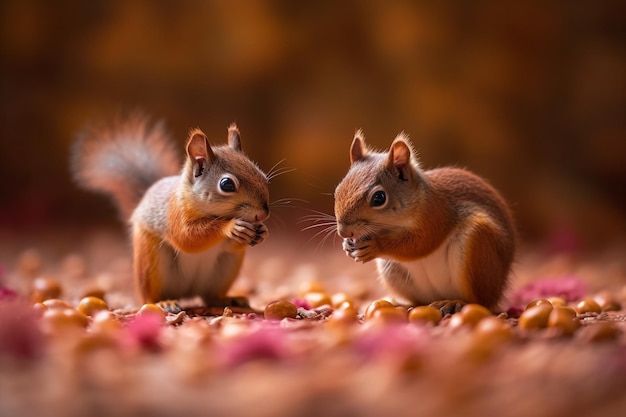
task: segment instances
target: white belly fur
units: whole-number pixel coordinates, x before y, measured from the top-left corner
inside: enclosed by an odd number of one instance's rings
[[[427,304],[434,301],[449,299],[464,299],[461,282],[462,274],[462,241],[458,238],[450,237],[433,252],[425,257],[414,261],[406,262],[384,259],[376,259],[380,278],[394,295],[416,304]]]
[[[177,252],[173,257],[162,256],[162,259],[174,259],[167,265],[160,265],[169,278],[164,280],[166,284],[163,292],[166,298],[177,298],[211,294],[220,295],[226,291],[232,274],[231,270],[223,270],[225,265],[218,264],[218,258],[225,255],[236,256],[236,254],[227,252],[224,247],[228,241],[224,241],[202,252],[194,253]],[[172,251],[171,247],[163,247],[162,250]]]

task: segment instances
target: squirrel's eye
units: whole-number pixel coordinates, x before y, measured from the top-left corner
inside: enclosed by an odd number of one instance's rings
[[[236,191],[236,186],[235,181],[231,178],[229,177],[225,177],[220,180],[219,184],[220,190],[226,193],[232,193]]]
[[[383,206],[386,202],[386,193],[383,191],[377,191],[372,195],[371,199],[370,204],[373,207],[379,207]]]

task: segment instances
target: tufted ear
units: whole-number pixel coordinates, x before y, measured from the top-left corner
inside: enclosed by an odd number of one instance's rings
[[[190,133],[186,149],[189,160],[192,162],[194,177],[199,177],[204,173],[207,163],[215,158],[215,156],[208,142],[208,139],[204,133],[199,129],[193,129]]]
[[[351,164],[357,161],[363,159],[367,155],[367,151],[362,130],[359,129],[355,134],[351,147],[350,152],[350,160]]]
[[[236,124],[234,123],[233,123],[229,126],[228,131],[228,143],[230,147],[231,148],[239,152],[242,152],[242,148],[241,143],[240,134]]]
[[[392,143],[388,152],[387,167],[398,175],[399,179],[406,181],[411,177],[411,167],[412,149],[410,144],[404,135],[400,134]]]

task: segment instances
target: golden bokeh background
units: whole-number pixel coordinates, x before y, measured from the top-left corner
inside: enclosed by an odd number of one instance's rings
[[[164,122],[181,146],[190,127],[201,127],[215,143],[225,141],[227,125],[238,122],[246,152],[266,170],[285,157],[284,166],[298,169],[273,181],[272,198],[298,198],[292,209],[276,210],[285,231],[298,235],[303,226],[296,221],[312,209],[330,213],[333,205],[331,193],[348,168],[348,148],[355,130],[362,127],[370,144],[385,149],[400,130],[409,133],[426,168],[450,164],[467,167],[489,179],[512,203],[524,242],[545,242],[560,248],[604,246],[626,237],[626,51],[625,47],[626,8],[623,1],[602,0],[591,2],[551,1],[343,1],[88,1],[2,0],[0,8],[0,233],[35,233],[45,228],[117,224],[116,213],[104,199],[77,189],[71,182],[68,167],[69,149],[77,133],[89,120],[137,108]]]

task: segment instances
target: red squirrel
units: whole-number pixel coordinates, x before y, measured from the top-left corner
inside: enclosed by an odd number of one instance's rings
[[[199,128],[190,131],[186,146],[186,158],[181,171],[177,153],[160,125],[151,125],[145,117],[135,115],[123,120],[117,120],[109,126],[92,126],[85,130],[74,146],[72,164],[75,180],[85,188],[109,194],[116,202],[124,219],[129,220],[132,238],[134,281],[137,296],[142,303],[165,302],[199,295],[207,306],[229,304],[226,294],[240,271],[246,248],[263,242],[269,236],[264,222],[269,216],[269,196],[267,175],[242,152],[240,133],[234,123],[228,129],[228,145],[211,146],[205,134]]]
[[[375,152],[366,146],[362,132],[358,130],[351,145],[349,170],[335,190],[335,213],[338,234],[343,240],[342,248],[350,258],[364,263],[375,259],[380,279],[392,294],[415,305],[432,304],[446,313],[458,311],[464,303],[478,303],[493,310],[500,300],[506,287],[516,245],[516,233],[511,213],[505,201],[498,192],[483,179],[467,170],[449,167],[429,170],[422,169],[410,142],[404,134],[398,135],[386,153]]]

